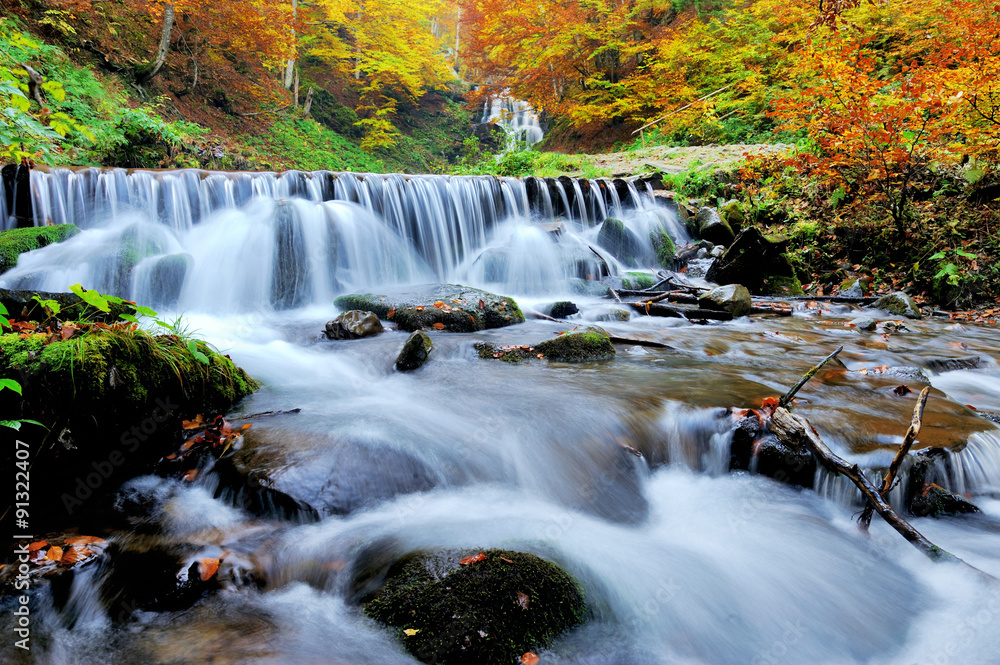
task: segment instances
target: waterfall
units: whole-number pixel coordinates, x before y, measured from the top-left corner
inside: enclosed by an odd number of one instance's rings
[[[544,132],[540,124],[539,116],[528,103],[513,99],[506,95],[493,99],[485,104],[481,123],[494,123],[504,127],[508,134],[530,146],[539,143],[544,137]]]
[[[157,307],[193,311],[219,310],[235,312],[293,308],[330,302],[334,294],[391,285],[457,281],[515,295],[572,293],[580,280],[596,279],[620,266],[595,248],[599,225],[610,209],[642,240],[660,228],[682,241],[688,239],[682,224],[645,189],[623,181],[316,172],[223,173],[191,169],[162,171],[86,168],[59,168],[30,174],[35,225],[73,223],[84,232],[65,242],[21,256],[17,267],[0,277],[0,287],[61,291],[76,283]],[[629,192],[625,207],[618,190]]]

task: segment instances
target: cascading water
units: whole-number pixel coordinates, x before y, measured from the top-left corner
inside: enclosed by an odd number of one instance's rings
[[[530,146],[539,143],[544,137],[544,132],[541,126],[539,116],[527,102],[513,99],[507,96],[502,96],[485,103],[481,123],[496,123],[503,127],[509,135]]]
[[[849,306],[707,326],[643,316],[622,322],[620,305],[586,293],[605,269],[623,268],[596,243],[600,222],[613,214],[640,240],[661,229],[683,243],[687,230],[643,188],[618,181],[299,173],[269,174],[60,169],[31,176],[37,224],[73,222],[84,231],[68,241],[23,255],[0,285],[60,291],[76,282],[186,316],[186,323],[265,385],[237,408],[242,414],[299,410],[258,419],[234,459],[259,482],[234,481],[222,468],[206,469],[192,483],[150,476],[130,480],[109,507],[108,538],[121,551],[163,550],[185,561],[221,556],[221,590],[177,611],[140,610],[111,592],[156,578],[162,570],[121,571],[114,560],[76,573],[63,587],[39,587],[31,620],[38,647],[29,656],[0,643],[3,662],[322,663],[415,664],[392,633],[366,618],[355,603],[354,581],[374,552],[383,558],[422,549],[474,550],[501,547],[534,552],[561,564],[581,581],[591,606],[589,621],[540,653],[545,663],[656,665],[996,664],[997,586],[946,564],[931,564],[876,518],[869,537],[859,534],[852,517],[859,504],[854,488],[818,470],[813,492],[730,470],[733,418],[727,407],[749,408],[785,390],[828,349],[844,344],[843,366],[820,374],[801,391],[797,406],[836,452],[870,470],[886,465],[906,428],[914,399],[894,394],[902,379],[857,371],[864,367],[922,368],[904,381],[934,386],[918,446],[945,448],[929,480],[970,497],[984,512],[961,518],[912,520],[925,536],[989,574],[1000,576],[1000,440],[996,426],[964,405],[1000,412],[1000,376],[995,329],[907,320],[907,331],[875,338],[843,325],[856,313]],[[570,322],[535,319],[518,326],[472,334],[435,333],[432,359],[415,374],[391,369],[406,333],[391,329],[372,339],[333,343],[317,333],[334,314],[333,295],[386,285],[458,281],[512,296],[527,311],[569,298],[581,309]],[[666,342],[670,349],[622,345],[613,361],[572,365],[534,361],[517,365],[478,359],[472,343],[535,344],[577,324],[599,324],[615,335]],[[935,375],[927,358],[954,355],[957,338],[975,367]],[[2,612],[0,628],[10,633],[12,613]]]

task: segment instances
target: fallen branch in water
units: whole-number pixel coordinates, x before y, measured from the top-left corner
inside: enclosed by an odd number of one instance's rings
[[[645,301],[643,302],[629,302],[625,303],[637,311],[653,316],[680,318],[691,320],[710,320],[729,321],[733,320],[732,313],[725,311],[694,308],[676,307]]]
[[[790,402],[796,393],[823,367],[843,351],[844,347],[840,346],[823,360],[807,372],[778,402],[778,407],[786,407]]]
[[[905,435],[904,440],[896,454],[885,475],[880,493],[882,499],[887,499],[901,465],[908,454],[920,431],[924,409],[928,398],[930,386],[923,389],[919,395],[913,413],[910,425]],[[874,508],[871,503],[868,503],[859,519],[862,528],[867,530],[870,524]]]
[[[560,323],[565,323],[565,320],[555,318],[549,315],[544,314],[535,310],[523,309],[523,314],[527,317],[543,320]]]
[[[932,543],[895,512],[856,464],[850,464],[832,452],[806,420],[779,406],[775,409],[770,422],[772,432],[784,443],[791,446],[806,446],[829,471],[844,475],[858,488],[884,520],[907,540],[930,558],[937,561],[965,562]]]
[[[615,289],[609,286],[608,289],[611,294],[615,299],[617,302],[621,303],[623,302],[619,296]]]
[[[610,341],[614,344],[630,344],[640,346],[673,350],[675,350],[673,347],[665,343],[649,340],[639,339],[609,335]]]

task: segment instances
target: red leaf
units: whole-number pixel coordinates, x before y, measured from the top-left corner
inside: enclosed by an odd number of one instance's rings
[[[483,561],[487,558],[483,552],[479,552],[478,554],[466,557],[460,560],[460,565],[468,565]]]
[[[444,323],[438,322],[433,324],[433,327],[437,330],[444,330],[445,328],[446,327]]]
[[[535,653],[531,652],[527,652],[521,656],[521,661],[522,665],[537,665],[540,659]]]
[[[522,592],[518,592],[517,596],[518,598],[518,603],[522,609],[527,610],[529,605],[529,599],[528,595]]]
[[[218,570],[220,563],[220,559],[216,558],[204,558],[198,560],[198,570],[201,581],[205,582],[212,578]]]

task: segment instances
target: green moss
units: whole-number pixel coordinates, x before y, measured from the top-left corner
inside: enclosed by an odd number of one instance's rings
[[[334,302],[341,311],[357,310],[374,312],[380,319],[392,321],[401,329],[411,332],[441,324],[450,332],[471,332],[523,323],[524,315],[515,301],[511,298],[464,286],[445,284],[413,290],[400,289],[394,292],[354,294],[337,297]]]
[[[583,331],[566,333],[554,339],[543,342],[535,346],[535,351],[549,360],[567,362],[582,362],[596,360],[605,360],[613,358],[616,353],[615,349],[607,333],[598,327],[590,327]]]
[[[764,284],[761,295],[786,296],[800,296],[805,294],[800,281],[796,277],[782,276],[773,276],[764,278]]]
[[[61,242],[80,232],[76,225],[68,224],[63,225],[21,228],[0,232],[0,274],[15,267],[20,254],[38,249],[54,243]]]
[[[0,335],[0,376],[17,379],[23,385],[23,398],[16,407],[20,416],[50,423],[63,419],[82,432],[129,425],[147,418],[156,407],[157,398],[171,403],[176,410],[172,415],[182,417],[228,410],[235,402],[255,391],[259,385],[228,358],[213,351],[203,342],[195,342],[195,348],[209,359],[207,364],[198,360],[188,348],[188,342],[174,335],[153,336],[141,331],[98,330],[67,340],[45,344],[45,335],[28,335],[23,338],[15,334]]]
[[[626,289],[634,289],[639,290],[651,288],[655,283],[652,276],[646,272],[640,272],[635,271],[625,273],[626,276],[622,278],[622,286]]]
[[[483,560],[464,566],[455,565],[459,555],[448,558],[416,554],[403,559],[390,568],[386,584],[365,603],[364,610],[367,615],[395,629],[408,651],[424,662],[457,665],[512,664],[524,653],[547,645],[562,632],[585,621],[586,609],[583,592],[573,578],[555,565],[531,554],[501,550],[487,550]]]
[[[662,230],[650,233],[650,239],[660,265],[665,268],[672,269],[674,266],[676,254],[676,246],[672,239],[666,231]]]

